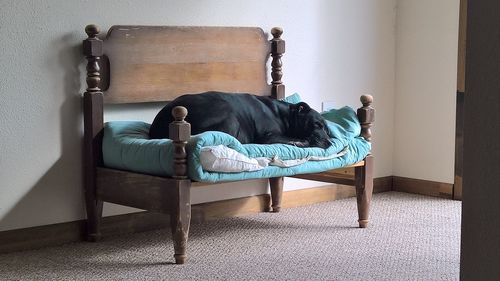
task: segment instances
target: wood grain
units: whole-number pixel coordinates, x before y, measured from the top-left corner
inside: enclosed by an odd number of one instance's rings
[[[167,101],[183,94],[191,94],[214,90],[238,93],[253,93],[259,95],[270,95],[270,87],[267,83],[266,62],[270,52],[270,44],[262,29],[246,27],[184,27],[152,26],[113,26],[109,31],[104,43],[104,53],[109,61],[109,87],[105,94],[105,103],[128,103],[162,101]],[[108,85],[107,81],[103,81],[103,85]]]
[[[346,185],[354,185],[355,183],[354,181],[355,167],[360,167],[365,165],[365,161],[362,161],[346,167],[331,170],[318,173],[303,174],[291,176],[297,178],[309,180],[313,180]]]
[[[156,211],[164,213],[169,213],[174,195],[172,188],[177,186],[177,181],[185,181],[190,183],[190,180],[178,180],[118,170],[100,167],[97,167],[97,184],[98,196],[104,201],[133,207],[146,210]]]
[[[295,178],[296,178],[326,182],[353,186],[355,184],[354,179],[354,175],[351,173],[338,173],[334,171],[328,171],[326,172],[319,173],[303,174],[291,176]]]

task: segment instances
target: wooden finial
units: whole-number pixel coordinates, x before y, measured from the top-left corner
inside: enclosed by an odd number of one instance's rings
[[[97,36],[100,32],[100,30],[97,25],[91,24],[90,24],[85,27],[85,31],[89,38],[96,38]]]
[[[272,34],[274,39],[279,39],[283,33],[283,29],[280,27],[274,27],[273,29],[272,27],[271,34]]]
[[[361,136],[363,136],[367,141],[371,141],[371,129],[370,129],[375,119],[375,110],[370,106],[373,102],[373,96],[369,95],[361,95],[360,100],[363,105],[363,107],[359,108],[357,111],[357,115],[361,125]]]
[[[360,100],[364,107],[366,107],[370,106],[373,102],[373,96],[371,95],[362,95],[360,98]]]
[[[180,121],[184,121],[185,117],[187,116],[188,112],[186,108],[181,106],[177,106],[172,109],[172,116],[174,117],[175,121],[182,122]]]

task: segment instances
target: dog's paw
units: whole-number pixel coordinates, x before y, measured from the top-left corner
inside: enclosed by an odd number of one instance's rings
[[[297,141],[290,141],[288,144],[298,147],[307,147],[309,146],[307,142],[303,141],[305,142]]]

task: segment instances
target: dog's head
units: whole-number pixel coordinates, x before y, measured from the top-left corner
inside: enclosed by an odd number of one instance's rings
[[[311,147],[319,147],[325,149],[331,145],[330,138],[333,137],[327,126],[325,119],[316,111],[307,104],[303,102],[290,105],[290,109],[292,118],[290,126],[295,137],[306,140]]]

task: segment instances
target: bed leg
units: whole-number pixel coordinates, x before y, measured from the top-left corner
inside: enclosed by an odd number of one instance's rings
[[[359,218],[358,220],[360,228],[366,228],[369,221],[369,211],[373,190],[373,155],[368,155],[365,159],[365,165],[360,167],[355,167],[355,177],[356,189],[358,212]]]
[[[174,256],[176,264],[184,264],[187,257],[186,251],[191,217],[190,188],[191,184],[191,180],[177,180],[172,194],[174,199],[171,204],[170,221],[175,254]]]
[[[96,242],[100,240],[101,238],[100,226],[102,217],[103,204],[103,200],[98,200],[94,198],[89,198],[86,205],[87,213],[87,241]]]
[[[191,206],[190,195],[191,181],[187,176],[187,158],[186,145],[191,133],[191,127],[189,123],[185,121],[188,112],[186,108],[181,106],[177,106],[172,109],[172,116],[176,120],[169,124],[169,137],[173,140],[174,148],[174,155],[173,175],[174,181],[171,187],[172,189],[169,202],[170,210],[170,221],[175,254],[174,256],[176,264],[184,264],[187,257],[186,252],[191,216]]]
[[[94,25],[87,25],[85,31],[89,37],[83,41],[83,53],[88,61],[86,69],[87,71],[87,79],[86,77],[87,89],[83,96],[84,110],[84,176],[85,198],[87,217],[87,241],[97,242],[101,238],[100,225],[102,216],[103,202],[99,197],[96,182],[96,167],[102,165],[102,154],[101,150],[102,144],[103,114],[103,95],[100,88],[101,75],[99,62],[103,53],[102,49],[103,43],[98,37],[100,31],[98,27]]]
[[[272,212],[279,212],[281,208],[281,201],[282,197],[283,185],[284,178],[282,177],[276,177],[274,178],[270,178],[269,180],[271,195],[271,200],[272,204],[271,207]]]

